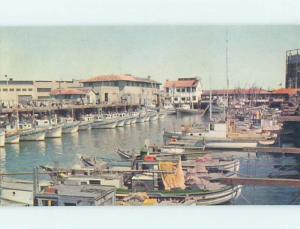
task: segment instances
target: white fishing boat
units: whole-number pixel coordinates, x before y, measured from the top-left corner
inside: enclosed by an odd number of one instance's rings
[[[44,141],[45,139],[46,129],[42,128],[33,128],[31,123],[19,123],[20,137],[20,141]]]
[[[44,119],[40,120],[36,119],[35,122],[36,127],[38,128],[45,129],[46,132],[45,135],[46,138],[58,138],[62,137],[62,125],[57,124],[57,122],[56,118],[54,118],[50,120],[48,119]]]
[[[87,130],[91,129],[91,125],[94,121],[94,117],[91,115],[85,115],[81,117],[80,120],[79,126],[78,130],[82,131],[83,130]]]
[[[0,147],[4,147],[5,145],[5,131],[1,130],[0,131]]]
[[[183,114],[191,115],[193,114],[197,114],[204,115],[207,110],[206,108],[205,110],[199,109],[195,109],[186,104],[183,104],[182,106],[176,109],[178,113]]]
[[[63,124],[62,129],[62,133],[65,134],[74,133],[78,132],[79,122],[80,121],[74,121],[73,118],[69,117],[65,118],[61,118],[62,124]]]
[[[147,113],[144,119],[144,122],[149,122],[150,121],[150,117]]]
[[[145,122],[146,116],[144,114],[140,113],[137,117],[136,119],[136,123],[141,123]]]
[[[159,116],[156,112],[154,113],[153,113],[149,115],[149,119],[151,122],[154,121],[158,120]]]
[[[124,125],[131,125],[131,123],[132,117],[127,117],[124,122]]]
[[[7,131],[5,135],[5,144],[18,144],[20,140],[20,135],[18,131],[16,130],[14,131]]]
[[[117,122],[116,118],[115,120],[111,115],[98,115],[95,119],[95,120],[92,124],[92,129],[112,129],[116,128]]]
[[[116,127],[123,127],[125,124],[126,117],[124,116],[127,116],[123,113],[119,114],[116,114],[112,117],[114,117],[118,120],[117,121]]]
[[[131,123],[131,124],[135,124],[137,120],[137,118],[135,117],[133,117],[130,119]]]
[[[163,112],[160,112],[158,115],[159,120],[160,119],[164,119],[166,117],[167,113]]]

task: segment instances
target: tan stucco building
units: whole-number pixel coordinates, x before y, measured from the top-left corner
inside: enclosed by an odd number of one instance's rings
[[[126,74],[127,75],[103,75],[84,80],[80,80],[85,88],[91,88],[97,93],[99,102],[102,103],[114,104],[119,103],[133,104],[148,105],[152,104],[157,103],[157,95],[159,91],[160,83],[151,79],[150,77],[146,78],[141,78]]]

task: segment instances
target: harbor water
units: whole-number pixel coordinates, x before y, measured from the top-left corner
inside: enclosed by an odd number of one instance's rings
[[[116,152],[118,148],[130,150],[135,149],[137,152],[143,146],[145,139],[149,139],[151,144],[163,144],[163,130],[178,130],[182,124],[189,125],[196,123],[206,122],[206,119],[196,115],[188,116],[175,116],[167,116],[165,119],[152,122],[139,123],[129,126],[120,127],[115,129],[94,129],[71,134],[64,134],[62,138],[56,139],[46,139],[46,141],[36,142],[21,142],[15,145],[8,145],[0,149],[0,165],[1,173],[32,172],[34,166],[45,165],[54,166],[62,168],[69,168],[81,163],[79,160],[80,156],[86,156],[95,157],[106,161],[112,164],[122,160]],[[300,158],[293,156],[262,154],[256,155],[252,153],[238,152],[224,152],[224,154],[234,155],[234,157],[240,159],[241,163],[240,175],[244,175],[254,177],[268,177],[297,176],[298,173],[297,168],[285,170],[281,168],[286,168],[290,165],[300,164]],[[276,187],[248,186],[243,188],[242,194],[238,199],[231,203],[235,205],[252,204],[300,204],[299,189]],[[26,179],[32,179],[31,175],[26,177]],[[24,176],[16,178],[24,179]]]

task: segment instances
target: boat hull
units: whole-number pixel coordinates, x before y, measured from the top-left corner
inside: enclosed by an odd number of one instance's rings
[[[135,124],[137,120],[137,118],[135,117],[131,119],[131,124]]]
[[[1,131],[0,136],[0,147],[4,147],[5,145],[5,132],[3,131]]]
[[[60,126],[56,126],[58,127],[53,126],[46,130],[46,134],[45,137],[48,138],[58,138],[62,137],[62,127]]]
[[[158,120],[159,116],[160,115],[156,114],[152,116],[150,116],[150,121],[154,121]]]
[[[131,125],[132,119],[133,118],[127,118],[124,123],[126,125]]]
[[[125,124],[125,120],[123,119],[121,119],[117,121],[116,127],[123,127]]]
[[[92,124],[92,129],[112,129],[116,128],[117,122],[118,121],[114,121],[110,120],[112,121],[97,121],[93,123]]]
[[[6,136],[5,140],[5,144],[18,144],[20,140],[20,136],[19,134],[15,134],[15,135]]]
[[[81,122],[80,123],[78,129],[79,131],[90,130],[91,129],[91,125],[93,123],[89,121],[87,122],[83,122],[85,121]]]
[[[145,117],[137,117],[136,119],[136,123],[141,123],[145,122]]]
[[[65,134],[75,133],[78,132],[78,127],[79,127],[78,123],[73,123],[69,124],[65,124],[62,128],[62,133]]]
[[[46,132],[45,130],[31,130],[27,131],[21,132],[20,137],[20,141],[43,141],[45,140],[45,136]]]

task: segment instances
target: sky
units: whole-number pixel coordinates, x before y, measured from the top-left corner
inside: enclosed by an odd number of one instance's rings
[[[267,89],[278,88],[281,82],[284,86],[285,72],[285,56],[286,50],[300,48],[300,27],[283,25],[277,26],[244,26],[198,26],[78,26],[40,27],[0,27],[0,80],[5,80],[4,75],[17,80],[60,80],[83,79],[104,74],[130,74],[140,77],[145,77],[149,76],[153,79],[163,83],[167,79],[172,80],[182,77],[200,77],[205,89],[211,88],[215,89],[226,88],[226,31],[228,31],[228,72],[230,88],[255,86]]]

